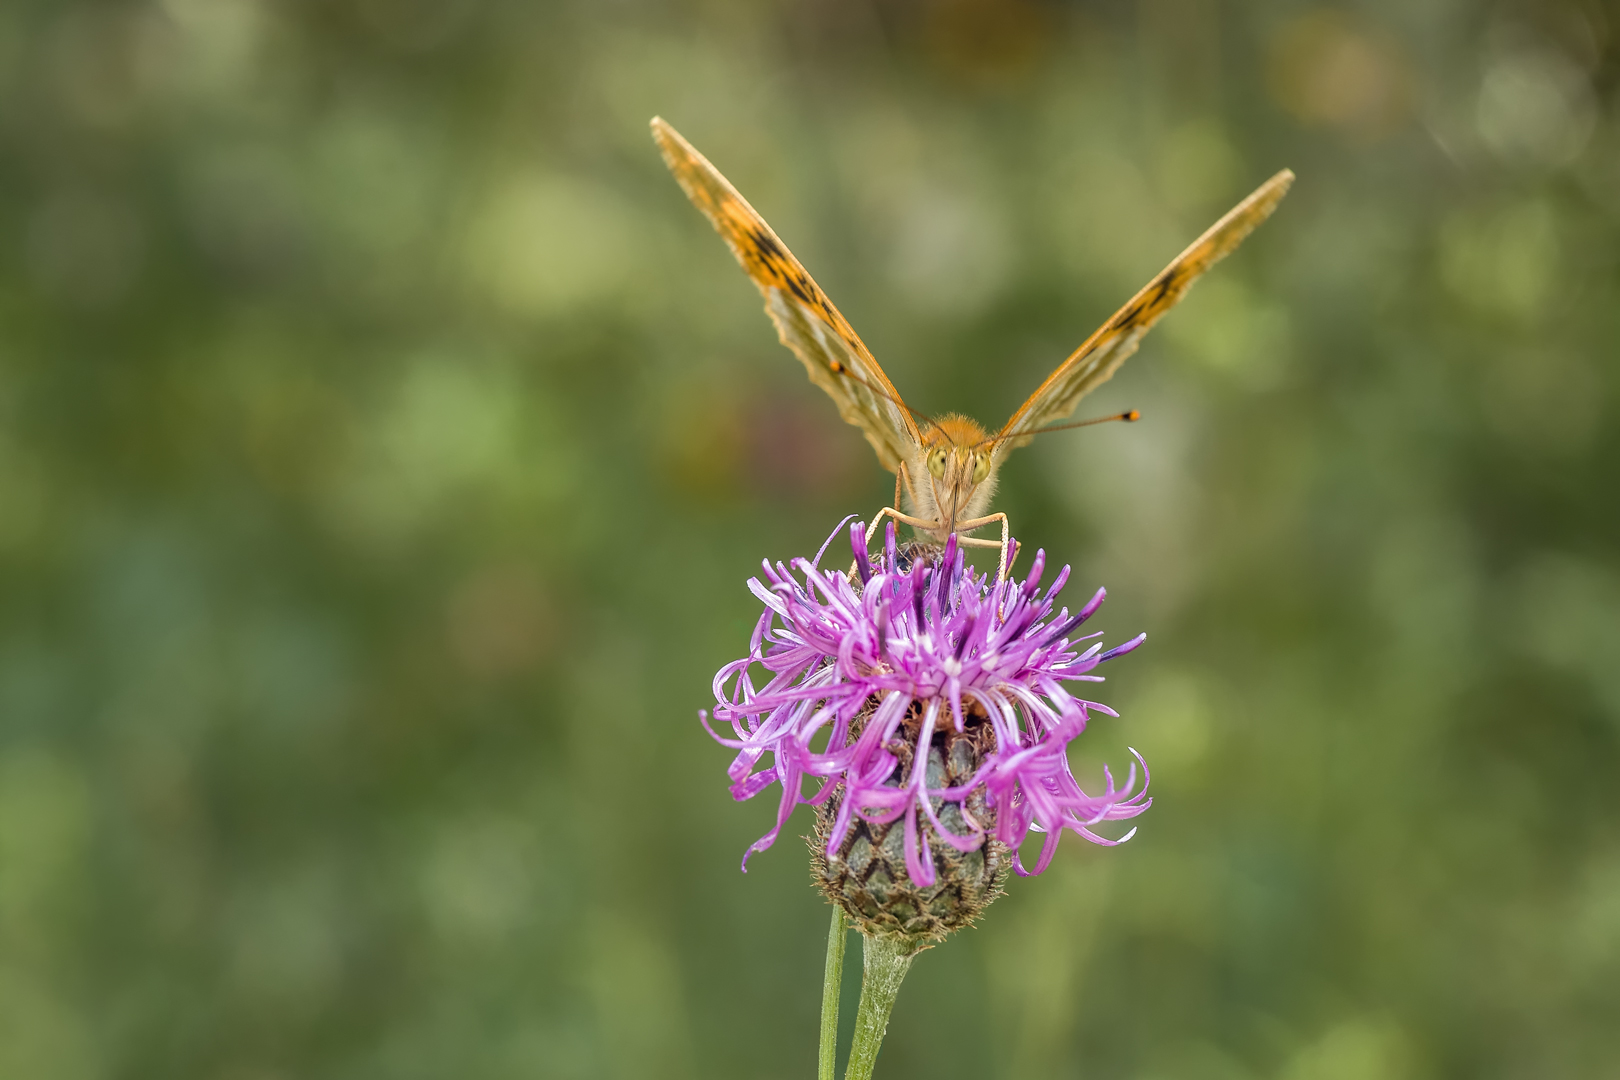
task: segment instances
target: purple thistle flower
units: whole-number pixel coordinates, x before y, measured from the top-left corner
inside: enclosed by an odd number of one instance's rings
[[[914,884],[927,888],[936,880],[929,835],[965,853],[994,840],[1011,850],[1015,872],[1027,876],[1048,867],[1063,829],[1110,847],[1129,839],[1111,840],[1091,830],[1098,822],[1133,818],[1149,806],[1147,767],[1137,753],[1123,788],[1105,766],[1103,792],[1088,795],[1073,777],[1065,750],[1085,728],[1092,710],[1117,717],[1109,707],[1070,695],[1064,683],[1103,680],[1092,669],[1141,645],[1145,634],[1105,652],[1096,635],[1069,637],[1106,598],[1101,588],[1079,612],[1051,611],[1070,573],[1066,565],[1043,594],[1039,589],[1046,557],[1039,551],[1026,581],[1007,580],[999,589],[967,565],[953,535],[937,558],[902,559],[890,524],[881,556],[869,558],[859,522],[849,531],[859,578],[818,567],[837,529],[813,559],[763,565],[763,578],[750,578],[749,587],[766,606],[751,638],[749,654],[721,668],[714,679],[715,720],[731,725],[731,739],[703,723],[717,741],[739,751],[728,770],[733,798],[744,801],[779,783],[782,788],[776,823],[743,857],[770,847],[797,804],[828,807],[826,857],[835,860],[857,816],[879,827],[903,819],[904,868]],[[944,776],[928,766],[930,741],[950,727],[961,733],[969,718],[990,724],[989,749],[965,783],[931,787]],[[1031,830],[1046,834],[1034,871],[1025,870],[1016,852]],[[940,808],[956,803],[965,832],[954,832],[941,821]],[[990,812],[976,821],[969,798]],[[769,674],[764,686],[756,686],[755,667]],[[822,781],[806,796],[805,781]]]

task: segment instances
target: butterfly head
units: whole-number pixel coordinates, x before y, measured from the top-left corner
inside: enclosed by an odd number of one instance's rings
[[[938,538],[942,539],[955,529],[955,523],[979,516],[987,505],[994,488],[997,460],[988,435],[978,423],[964,416],[951,414],[931,423],[922,433],[920,452],[924,491],[917,491],[920,503],[933,502],[933,507],[918,507],[939,522]]]

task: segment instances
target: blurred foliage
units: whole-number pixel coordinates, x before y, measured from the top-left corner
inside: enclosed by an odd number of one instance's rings
[[[754,292],[658,162],[645,123],[661,113],[718,163],[798,251],[917,407],[998,422],[1093,327],[1250,187],[1285,165],[1301,178],[1276,217],[1174,312],[1087,412],[1141,407],[1145,421],[1050,437],[1010,460],[1001,501],[1023,539],[1076,566],[1076,596],[1106,583],[1109,640],[1150,633],[1098,694],[1121,710],[1076,751],[1083,776],[1137,745],[1155,767],[1156,804],[1131,845],[1103,852],[1071,838],[1046,876],[1016,883],[979,928],[920,958],[896,1009],[881,1075],[1321,1080],[1615,1076],[1620,1056],[1620,376],[1620,12],[1592,1],[1295,3],[834,0],[818,3],[459,0],[8,0],[0,32],[0,1077],[808,1077],[826,914],[794,842],[736,869],[773,808],[728,800],[722,751],[697,726],[714,668],[746,648],[757,560],[811,553],[841,515],[882,506],[891,481],[775,340]]]

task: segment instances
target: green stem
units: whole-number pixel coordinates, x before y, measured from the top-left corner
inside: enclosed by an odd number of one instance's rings
[[[832,922],[829,931],[825,966],[818,1062],[818,1080],[835,1080],[839,1008],[844,956],[847,934],[847,922],[843,911],[837,904],[833,904]]]
[[[892,1008],[900,986],[918,949],[916,945],[899,939],[863,935],[863,970],[862,991],[844,1080],[870,1080]]]

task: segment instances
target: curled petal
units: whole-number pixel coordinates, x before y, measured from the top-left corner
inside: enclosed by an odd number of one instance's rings
[[[733,798],[746,801],[777,783],[782,786],[774,826],[748,849],[750,854],[770,848],[798,804],[825,805],[842,789],[828,837],[828,855],[835,856],[857,817],[878,826],[903,820],[905,864],[914,883],[927,888],[935,880],[933,841],[970,852],[990,835],[1013,849],[1016,871],[1037,874],[1048,865],[1065,830],[1105,846],[1124,842],[1093,831],[1101,823],[1135,817],[1149,807],[1147,767],[1136,751],[1123,787],[1108,770],[1096,795],[1081,788],[1068,765],[1067,747],[1086,727],[1092,711],[1114,717],[1113,709],[1071,695],[1067,683],[1101,681],[1090,670],[1141,645],[1142,635],[1110,650],[1068,636],[1097,611],[1107,593],[1100,589],[1075,614],[1053,608],[1071,572],[1065,565],[1043,592],[1046,552],[1038,550],[1026,581],[1009,580],[999,592],[966,562],[954,535],[938,554],[902,565],[892,522],[886,527],[881,554],[866,554],[864,526],[846,517],[813,558],[765,564],[747,586],[762,605],[746,655],[721,667],[713,681],[715,707],[699,716],[711,738],[737,752],[727,771]],[[930,787],[928,763],[932,742],[971,724],[987,724],[986,752],[972,775],[952,785]],[[854,575],[819,568],[832,542],[845,527],[857,563]],[[1032,831],[1044,836],[1033,870],[1021,863],[1016,850]],[[939,806],[957,804],[969,832],[956,834],[942,823]],[[979,797],[991,816],[976,818],[967,803]]]

